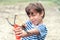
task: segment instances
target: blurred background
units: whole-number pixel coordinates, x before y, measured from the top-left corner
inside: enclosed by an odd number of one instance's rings
[[[15,36],[13,30],[12,31],[13,27],[10,25],[9,25],[6,19],[7,17],[12,24],[13,24],[14,20],[14,15],[17,15],[16,22],[16,24],[21,25],[27,20],[28,20],[28,16],[26,15],[25,8],[28,4],[32,2],[33,3],[34,2],[38,2],[42,3],[43,7],[44,5],[45,10],[45,14],[44,23],[46,24],[48,31],[48,33],[45,40],[60,40],[60,0],[0,0],[0,40],[15,40]]]

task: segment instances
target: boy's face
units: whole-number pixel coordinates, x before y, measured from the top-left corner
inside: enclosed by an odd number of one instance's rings
[[[31,22],[35,25],[37,25],[41,23],[43,14],[44,13],[40,13],[35,10],[31,9],[30,12],[30,14],[28,15]]]

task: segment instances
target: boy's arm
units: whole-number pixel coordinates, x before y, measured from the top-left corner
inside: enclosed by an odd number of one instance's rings
[[[20,32],[16,32],[16,34],[20,33],[21,34],[16,36],[26,37],[34,35],[34,34],[37,35],[39,34],[39,32],[35,27],[34,29],[26,31],[24,30],[20,30]]]
[[[35,27],[34,29],[26,31],[28,37],[29,36],[34,35],[38,35],[39,33],[39,32]]]

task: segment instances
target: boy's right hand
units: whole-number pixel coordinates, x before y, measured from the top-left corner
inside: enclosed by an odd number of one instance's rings
[[[14,26],[13,31],[15,32],[16,38],[17,39],[21,39],[19,38],[21,37],[16,35],[20,35],[20,30],[22,29],[19,25],[15,24],[14,24],[13,28]]]
[[[22,29],[19,25],[15,24],[14,24],[13,28],[14,26],[13,30],[15,33],[18,32],[20,32],[21,28]]]
[[[21,37],[16,35],[19,35],[23,32],[21,32],[23,29],[25,25],[26,28],[26,25],[25,24],[21,26],[20,26],[16,24],[14,24],[13,28],[14,26],[13,30],[15,33],[17,39]]]

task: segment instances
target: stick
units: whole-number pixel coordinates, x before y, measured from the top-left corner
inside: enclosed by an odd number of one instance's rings
[[[16,16],[18,15],[15,15],[14,18],[14,25],[16,21]]]
[[[12,26],[14,25],[10,23],[7,17],[6,19],[11,26]]]

